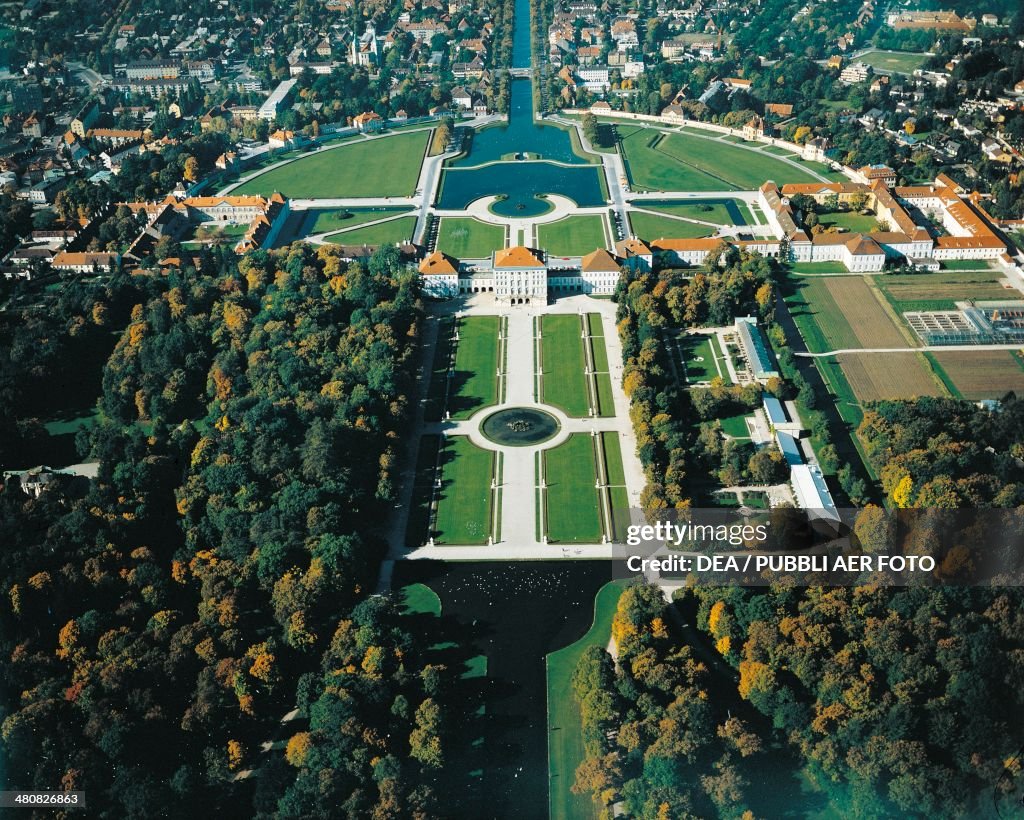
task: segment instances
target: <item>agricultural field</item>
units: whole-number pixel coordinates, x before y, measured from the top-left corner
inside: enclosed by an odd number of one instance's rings
[[[955,309],[955,302],[971,299],[980,301],[1017,299],[1024,298],[1019,290],[1002,284],[1003,275],[996,270],[969,272],[944,271],[933,273],[909,274],[891,274],[876,278],[875,283],[897,312],[943,310]]]
[[[874,50],[861,55],[858,60],[879,71],[903,74],[912,74],[916,69],[921,68],[930,56],[923,53],[901,52],[894,52]]]
[[[434,536],[436,543],[467,545],[485,544],[491,532],[492,501],[491,482],[494,471],[495,452],[478,447],[465,436],[450,436],[445,438],[441,452],[441,488],[438,492],[438,502]]]
[[[723,225],[754,225],[754,219],[748,207],[741,199],[708,199],[695,201],[644,201],[643,208],[670,215]]]
[[[622,140],[625,163],[632,187],[639,190],[710,191],[728,189],[755,190],[768,178],[788,182],[810,182],[816,179],[812,174],[768,154],[693,133],[678,132],[665,135],[648,130],[635,132]]]
[[[649,240],[661,238],[699,238],[711,236],[716,230],[708,226],[675,218],[634,210],[630,210],[629,217],[632,233]]]
[[[538,226],[538,244],[552,256],[582,256],[599,248],[606,248],[608,244],[602,216],[591,214],[566,217],[558,221]]]
[[[870,353],[843,353],[836,357],[859,402],[865,402],[886,399],[913,398],[919,396],[941,396],[947,393],[932,373],[921,353],[909,351],[904,352]]]
[[[353,245],[375,245],[405,243],[411,241],[417,218],[410,216],[393,219],[375,224],[331,234],[325,237],[327,241],[334,244]]]
[[[585,357],[579,317],[574,314],[545,315],[541,320],[543,374],[542,381],[542,401],[557,407],[571,417],[587,417],[590,407],[585,372]]]
[[[365,139],[347,144],[343,147],[317,151],[262,174],[233,189],[233,195],[268,195],[276,191],[292,198],[321,198],[411,196],[415,190],[429,135],[428,130],[397,134],[377,139]]]
[[[598,494],[595,484],[597,476],[593,441],[589,434],[572,434],[563,444],[541,453],[544,462],[546,531],[550,542],[557,543],[599,543],[603,532]]]
[[[1012,390],[1019,396],[1024,394],[1024,368],[1018,353],[1008,350],[986,350],[982,351],[930,351],[929,355],[938,374],[953,394],[971,400],[998,399]]]
[[[505,244],[505,227],[497,225],[489,224],[473,218],[446,217],[441,219],[436,246],[445,253],[458,259],[468,258],[477,259],[489,257],[494,250],[501,249]]]
[[[908,341],[862,277],[821,277],[790,280],[793,292],[785,298],[810,352],[868,347],[907,347]]]

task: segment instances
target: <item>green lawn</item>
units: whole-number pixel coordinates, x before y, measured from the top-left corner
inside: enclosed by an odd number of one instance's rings
[[[841,262],[833,261],[825,262],[813,262],[791,263],[791,267],[794,272],[802,274],[844,273],[848,271]]]
[[[749,225],[754,224],[754,220],[747,205],[741,200],[719,200],[711,199],[694,201],[644,203],[643,207],[662,213],[724,225]],[[741,220],[736,221],[737,214]]]
[[[346,144],[344,147],[316,152],[264,173],[234,189],[233,195],[269,194],[278,191],[292,198],[321,198],[411,196],[415,190],[430,131],[424,130]]]
[[[880,51],[870,51],[858,57],[859,61],[881,71],[905,74],[911,74],[929,59],[929,55],[922,53],[903,52],[891,53]]]
[[[442,609],[440,597],[429,587],[420,583],[414,583],[403,587],[400,591],[404,614],[431,614],[440,617]]]
[[[609,487],[608,491],[610,499],[614,540],[619,543],[624,543],[627,536],[627,528],[630,523],[630,508],[626,489],[621,448],[618,434],[610,431],[600,433],[604,455],[606,476]]]
[[[751,414],[745,413],[719,419],[722,431],[726,434],[736,438],[749,438],[750,434],[746,424],[746,419]]]
[[[600,337],[604,337],[603,324],[601,315],[597,313],[587,313],[588,331],[591,336]]]
[[[554,222],[538,226],[538,244],[552,256],[583,256],[599,248],[607,248],[607,241],[604,228],[604,217],[597,215],[584,215],[570,216]]]
[[[585,757],[580,710],[573,694],[571,683],[573,673],[584,651],[591,646],[607,646],[611,635],[611,624],[624,586],[623,582],[610,582],[601,588],[595,597],[593,623],[587,633],[576,642],[548,655],[546,659],[547,677],[547,706],[549,785],[549,819],[554,820],[588,820],[597,816],[596,808],[588,794],[575,795],[570,790],[575,778],[575,771]]]
[[[406,543],[410,546],[420,546],[426,543],[429,537],[430,517],[430,510],[433,493],[435,474],[440,437],[436,435],[423,435],[419,441],[413,486],[412,501],[406,528]]]
[[[489,257],[493,251],[505,247],[505,227],[498,225],[489,224],[473,218],[456,218],[449,217],[441,219],[436,248],[458,259],[466,258],[477,259]]]
[[[452,339],[455,320],[451,317],[442,317],[438,322],[438,332],[431,372],[431,376],[424,413],[425,421],[439,421],[443,418],[445,396],[447,381],[446,377],[453,343]]]
[[[543,374],[542,381],[542,401],[553,405],[572,417],[588,417],[590,406],[585,374],[585,360],[579,317],[574,314],[545,315],[541,320]]]
[[[663,135],[650,130],[634,132],[622,140],[629,177],[633,188],[640,190],[708,191],[737,189],[754,191],[768,179],[784,182],[811,182],[815,179],[811,174],[762,152],[752,151],[728,142],[682,132]]]
[[[441,462],[442,489],[438,492],[438,503],[435,532],[435,543],[477,545],[486,543],[491,531],[491,481],[494,471],[495,452],[478,447],[466,436],[449,436],[443,442]]]
[[[473,316],[460,318],[454,376],[449,395],[449,411],[454,419],[465,419],[481,408],[494,404],[499,400],[497,395],[498,339],[500,316]]]
[[[723,363],[716,366],[715,349],[712,344],[712,337],[699,334],[686,334],[679,337],[678,344],[682,353],[686,379],[688,384],[695,384],[701,382],[709,382],[713,379],[720,376],[727,381],[727,372]],[[718,372],[720,366],[723,373]]]
[[[632,229],[632,233],[648,240],[663,238],[699,238],[711,236],[716,231],[708,226],[664,216],[632,210],[629,214],[629,219]]]
[[[597,476],[592,436],[585,434],[573,434],[563,444],[543,452],[546,488],[545,507],[548,539],[555,543],[599,543],[603,532],[596,483]]]
[[[326,238],[330,243],[348,245],[375,245],[401,243],[410,242],[416,222],[416,217],[401,217],[389,221],[366,227],[330,234]]]
[[[840,211],[819,214],[819,219],[823,225],[844,228],[848,231],[853,232],[871,233],[878,230],[877,217],[872,214],[866,215],[851,211]]]
[[[314,218],[309,228],[303,232],[307,235],[352,229],[363,224],[410,211],[411,208],[363,208],[341,209],[318,209],[312,212]]]

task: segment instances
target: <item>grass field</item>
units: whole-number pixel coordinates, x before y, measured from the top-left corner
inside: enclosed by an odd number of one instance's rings
[[[982,259],[973,260],[971,259],[964,259],[958,260],[951,259],[942,261],[942,266],[944,270],[959,271],[984,270],[991,269],[987,261]]]
[[[608,244],[604,227],[604,218],[598,214],[568,216],[558,221],[538,226],[538,244],[552,256],[582,256],[591,252],[598,248],[606,248]]]
[[[610,582],[601,588],[595,597],[593,622],[587,633],[574,643],[548,655],[546,659],[547,677],[547,719],[549,743],[548,755],[549,775],[549,819],[554,820],[589,820],[596,817],[595,806],[589,795],[575,795],[569,790],[575,778],[575,771],[585,756],[579,705],[575,701],[571,684],[573,673],[584,651],[591,646],[607,646],[611,636],[611,623],[624,587],[621,582]]]
[[[544,507],[549,541],[556,543],[599,543],[603,532],[597,490],[595,486],[597,475],[592,436],[584,434],[573,434],[563,444],[543,452],[546,493]]]
[[[545,315],[541,321],[543,374],[542,381],[542,401],[553,405],[572,417],[588,417],[590,407],[585,374],[585,360],[579,317],[574,314]]]
[[[694,201],[683,201],[645,202],[644,207],[656,212],[725,225],[750,225],[755,222],[747,205],[741,200],[731,199],[727,200],[709,199]]]
[[[632,210],[629,214],[629,219],[633,234],[650,240],[662,238],[699,238],[711,236],[716,230],[708,226],[673,218],[669,216],[664,216]]]
[[[786,300],[810,352],[867,347],[904,347],[909,344],[862,277],[824,277],[819,279],[802,278],[790,280],[794,290]]]
[[[455,371],[450,390],[448,409],[454,419],[465,419],[481,408],[494,404],[498,401],[498,339],[500,316],[473,316],[460,318],[458,326],[459,340],[457,344]]]
[[[835,226],[854,233],[859,232],[869,233],[878,230],[877,217],[872,214],[866,215],[852,211],[838,211],[827,213],[819,214],[820,223],[827,227]]]
[[[877,278],[875,282],[897,312],[940,310],[955,309],[955,302],[971,299],[980,301],[1021,299],[1022,295],[1017,289],[1004,287],[1000,282],[1003,278],[1002,274],[995,270],[970,273],[949,271],[944,272],[898,275],[892,274]]]
[[[734,438],[749,438],[751,435],[746,422],[751,413],[741,414],[740,414],[719,419],[722,432]]]
[[[621,140],[632,188],[639,190],[712,191],[727,189],[755,190],[767,179],[775,179],[781,182],[810,182],[816,180],[811,174],[768,154],[749,150],[731,143],[682,132],[663,135],[649,130],[635,132]]]
[[[488,224],[474,218],[457,218],[447,217],[441,219],[436,248],[458,259],[466,258],[477,259],[489,257],[492,251],[503,248],[505,244],[505,227],[498,225]]]
[[[708,382],[717,377],[722,377],[726,383],[730,383],[725,365],[716,362],[715,350],[711,336],[699,334],[683,334],[678,337],[678,344],[682,357],[682,362],[687,383],[692,385],[702,382]]]
[[[401,243],[410,242],[417,218],[409,216],[391,220],[377,224],[331,234],[326,237],[327,241],[335,244],[350,245],[375,245]]]
[[[870,51],[858,57],[859,61],[881,71],[905,74],[911,74],[928,60],[929,55],[921,53],[900,52]]]
[[[307,218],[312,217],[303,228],[304,235],[315,234],[351,229],[363,224],[410,211],[410,208],[354,208],[350,209],[318,209],[308,213]]]
[[[444,440],[441,456],[441,471],[442,487],[438,492],[438,503],[435,533],[435,543],[474,545],[485,544],[491,531],[491,480],[493,475],[495,452],[477,447],[467,436],[449,436]]]
[[[321,198],[411,196],[415,189],[430,132],[424,130],[351,143],[339,148],[316,152],[262,174],[233,190],[234,195],[268,194],[278,191],[291,198]]]
[[[1018,357],[1013,350],[985,350],[981,351],[929,351],[929,357],[937,366],[936,371],[955,395],[972,400],[1001,398],[1011,390],[1019,396],[1024,394],[1024,370]]]
[[[828,262],[791,263],[791,267],[794,272],[802,274],[815,274],[844,273],[848,271],[841,262],[835,261]]]
[[[894,352],[890,353],[846,353],[836,356],[857,398],[861,403],[883,399],[913,398],[919,396],[945,396],[945,391],[933,375],[920,352]]]
[[[452,339],[455,320],[451,317],[441,317],[438,322],[438,332],[431,372],[431,378],[428,390],[424,413],[425,421],[440,421],[443,416],[445,395],[447,383],[446,377],[453,343]]]

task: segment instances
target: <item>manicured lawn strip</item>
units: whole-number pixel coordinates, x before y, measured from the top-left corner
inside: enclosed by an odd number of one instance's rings
[[[589,434],[573,434],[563,444],[542,452],[545,463],[546,496],[545,505],[548,539],[556,543],[600,543],[603,530],[596,486],[596,468],[593,443]]]
[[[557,256],[582,256],[598,248],[605,248],[607,244],[603,217],[594,214],[570,216],[554,222],[538,226],[538,244],[550,254]]]
[[[611,508],[612,526],[612,540],[616,543],[625,543],[628,536],[628,529],[631,521],[630,517],[628,495],[625,487],[612,487],[608,490]]]
[[[591,336],[594,366],[597,373],[605,373],[609,372],[609,365],[606,347],[602,336]]]
[[[599,408],[599,415],[603,417],[611,417],[615,415],[613,394],[608,361],[608,356],[603,337],[591,337],[589,341],[592,352],[592,360],[594,365]],[[590,318],[595,315],[591,313]]]
[[[409,212],[410,208],[355,208],[351,209],[327,209],[315,211],[315,218],[311,227],[306,233],[311,234],[325,233],[331,231],[347,230],[366,223]]]
[[[848,271],[843,264],[839,262],[827,261],[829,262],[791,263],[791,267],[794,272],[804,274],[846,273]]]
[[[467,436],[449,436],[444,441],[441,460],[442,487],[438,494],[438,503],[435,542],[447,544],[485,544],[491,529],[491,481],[493,474],[495,452],[476,447]]]
[[[575,778],[575,770],[583,762],[585,755],[579,704],[575,700],[571,683],[573,673],[584,651],[591,646],[607,646],[611,636],[611,624],[624,586],[623,582],[610,582],[601,588],[595,597],[593,624],[587,633],[577,641],[547,656],[547,708],[549,783],[549,817],[553,820],[588,820],[597,816],[596,808],[588,794],[574,795],[570,790]]]
[[[574,314],[545,315],[541,320],[543,371],[542,386],[543,402],[552,404],[573,417],[586,417],[589,413],[589,401],[585,374],[585,361],[578,316]]]
[[[426,421],[440,421],[443,415],[445,394],[447,382],[446,378],[452,347],[452,340],[454,321],[453,317],[444,317],[439,320],[438,336],[435,347],[426,404],[424,412]]]
[[[864,416],[860,403],[839,362],[836,357],[822,357],[813,360],[833,397],[833,400],[842,419],[855,430]]]
[[[440,597],[429,587],[421,583],[415,583],[403,587],[401,591],[403,611],[404,614],[431,614],[440,617],[442,609]]]
[[[678,202],[644,202],[643,207],[661,213],[689,218],[724,225],[752,225],[754,221],[749,209],[742,200],[723,200],[709,199],[709,200]],[[730,203],[737,210],[741,221],[735,221],[735,216],[730,213]]]
[[[604,431],[600,433],[604,450],[607,481],[610,486],[625,486],[623,462],[618,434],[613,431]]]
[[[588,331],[591,336],[598,337],[603,337],[604,335],[602,319],[600,314],[596,313],[587,313]]]
[[[436,435],[423,435],[419,441],[412,496],[412,504],[407,521],[406,534],[406,545],[417,546],[426,543],[429,537],[430,513],[438,451],[440,444],[440,437]]]
[[[375,245],[401,243],[410,241],[416,222],[416,217],[402,217],[366,227],[332,234],[326,237],[327,241],[335,244],[350,245]]]
[[[634,210],[629,212],[629,220],[634,234],[647,239],[671,238],[675,239],[700,238],[711,236],[716,230],[708,226],[664,216]]]
[[[449,398],[449,410],[453,418],[466,419],[480,408],[497,403],[498,335],[500,316],[473,316],[460,318],[454,377]]]
[[[358,141],[340,148],[316,152],[265,173],[241,185],[233,191],[234,195],[268,194],[278,191],[291,198],[317,198],[411,196],[416,187],[429,133],[424,130],[369,140]]]
[[[721,370],[720,377],[725,385],[732,385],[734,382],[730,375],[726,362],[728,358],[726,351],[723,348],[720,337],[716,334],[709,336],[714,354],[716,358],[719,369]]]
[[[488,224],[473,218],[454,218],[448,217],[441,219],[436,247],[445,253],[458,259],[466,258],[477,259],[489,257],[494,250],[501,249],[505,244],[505,227],[498,225]]]

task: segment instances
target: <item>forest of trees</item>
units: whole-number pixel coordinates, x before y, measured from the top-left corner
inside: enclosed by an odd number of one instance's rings
[[[0,495],[0,587],[0,648],[6,717],[2,724],[8,787],[85,789],[99,817],[149,817],[159,805],[208,816],[242,798],[258,816],[423,816],[433,799],[426,784],[443,758],[443,710],[436,699],[438,673],[423,666],[389,599],[371,598],[383,545],[378,534],[382,511],[389,508],[399,432],[408,417],[409,360],[419,335],[421,316],[416,279],[388,248],[363,265],[343,262],[333,249],[294,248],[241,258],[216,250],[204,259],[202,278],[192,268],[161,278],[117,277],[104,287],[68,288],[49,312],[38,312],[22,327],[4,326],[13,356],[0,373],[0,386],[19,413],[46,413],[31,386],[57,377],[84,341],[114,345],[103,371],[98,424],[78,436],[82,458],[99,459],[99,475],[85,490],[65,481],[30,500],[12,479]],[[261,754],[261,743],[286,739],[286,759]],[[298,703],[299,721],[282,726],[279,720]],[[91,370],[93,396],[99,391],[100,372]],[[260,770],[253,780],[234,778],[248,769]]]
[[[640,501],[650,517],[665,509],[684,509],[693,503],[686,471],[693,468],[694,452],[705,455],[717,469],[733,462],[733,452],[723,458],[721,445],[710,451],[702,448],[694,426],[728,404],[751,408],[760,401],[760,391],[755,388],[730,389],[719,386],[690,395],[681,389],[665,336],[669,328],[724,325],[732,322],[734,316],[758,312],[764,320],[773,316],[772,261],[759,255],[742,253],[724,244],[695,271],[664,269],[657,273],[631,271],[623,275],[616,292],[618,327],[623,346],[625,391],[630,400],[630,414],[647,482]]]
[[[622,800],[628,816],[653,820],[704,816],[761,817],[768,794],[801,769],[842,816],[969,817],[1008,794],[1019,771],[1018,758],[1024,710],[1024,623],[1020,589],[839,587],[711,588],[694,583],[667,606],[659,588],[643,585],[629,588],[622,594],[612,626],[617,658],[594,646],[581,658],[572,683],[583,721],[586,757],[577,770],[574,791],[591,794],[603,806]],[[698,630],[681,626],[681,612],[695,618]],[[736,670],[723,675],[711,652]],[[774,785],[764,779],[768,770],[780,772]]]

